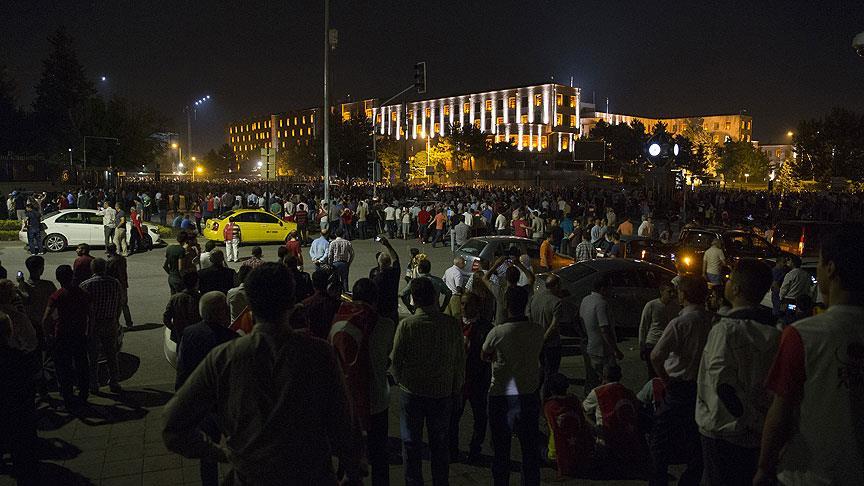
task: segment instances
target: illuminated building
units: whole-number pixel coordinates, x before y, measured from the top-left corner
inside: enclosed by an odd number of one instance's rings
[[[320,129],[318,121],[320,109],[316,108],[310,108],[254,117],[246,118],[232,122],[227,129],[227,141],[239,162],[251,159],[257,159],[260,155],[260,149],[267,148],[286,149],[293,146],[308,146],[314,144]]]
[[[581,133],[588,134],[600,120],[612,125],[624,123],[629,124],[635,121],[640,121],[645,127],[646,132],[650,133],[654,126],[659,122],[664,122],[667,132],[673,135],[685,134],[688,125],[701,123],[704,129],[715,143],[722,143],[727,140],[736,141],[752,141],[752,117],[748,115],[736,114],[702,115],[672,118],[656,118],[600,112],[591,110],[591,105],[582,105],[589,106],[589,110],[583,113],[582,122],[580,127]]]

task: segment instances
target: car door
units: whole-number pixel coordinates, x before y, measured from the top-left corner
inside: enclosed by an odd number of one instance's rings
[[[609,272],[611,288],[611,297],[609,300],[609,309],[617,327],[624,329],[628,329],[638,327],[639,320],[641,316],[642,307],[636,309],[643,285],[642,279],[637,270],[633,269],[622,269]]]
[[[69,245],[76,245],[82,243],[90,244],[91,242],[88,214],[79,211],[65,213],[57,217],[53,224],[49,225],[47,233],[59,233],[65,237]],[[101,243],[104,243],[104,239]]]
[[[104,245],[104,226],[103,222],[104,220],[103,215],[96,213],[85,213],[82,219],[86,221],[86,225],[89,229],[89,236],[90,240],[88,243],[92,246],[100,246]]]
[[[239,225],[241,236],[241,242],[258,242],[262,241],[263,233],[261,232],[260,225],[256,216],[256,212],[249,211],[240,214],[235,217],[234,222]]]
[[[286,238],[287,234],[283,235],[284,231],[283,222],[273,215],[266,213],[260,212],[255,214],[259,227],[259,231],[261,231],[263,235],[261,241],[266,241],[270,242],[275,241],[282,241]]]

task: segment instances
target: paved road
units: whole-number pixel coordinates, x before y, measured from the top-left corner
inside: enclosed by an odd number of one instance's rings
[[[163,357],[161,316],[169,295],[166,277],[162,269],[164,249],[157,249],[151,252],[129,257],[130,307],[136,327],[126,332],[121,363],[124,369],[124,394],[120,397],[109,395],[93,398],[92,416],[78,419],[43,406],[40,412],[40,436],[48,439],[43,457],[51,458],[45,468],[53,476],[45,484],[197,484],[197,463],[169,453],[161,444],[159,433],[161,407],[170,398],[174,380],[174,370]],[[352,282],[366,275],[375,264],[375,254],[380,248],[379,244],[367,240],[354,242],[356,257],[349,276]],[[627,356],[624,362],[625,384],[637,390],[647,377],[632,340],[621,345]],[[475,467],[455,463],[451,468],[452,485],[491,484],[488,467]],[[20,243],[0,243],[0,260],[13,278],[16,271],[25,269],[24,262],[28,255]],[[452,263],[449,247],[433,249],[428,245],[419,245],[430,258],[434,275],[441,275]],[[52,278],[57,265],[71,264],[75,257],[74,251],[46,255],[46,277]],[[398,456],[398,392],[393,392],[391,401],[390,430],[392,450]],[[580,358],[564,357],[561,371],[576,380],[585,376]],[[410,248],[418,245],[416,241],[393,240],[403,265],[407,264]],[[570,480],[563,484],[642,484],[642,482]],[[470,434],[470,406],[462,424],[462,443],[465,450]],[[402,484],[402,467],[395,464],[392,468],[392,485]],[[263,246],[265,260],[275,261],[277,245]],[[544,484],[556,484],[554,470],[543,468]],[[12,484],[8,476],[0,475],[0,486]],[[244,258],[251,254],[251,247],[243,246],[240,252]],[[483,454],[492,454],[488,439]],[[92,255],[99,256],[103,254],[101,249],[94,249]],[[512,457],[517,460],[519,451],[515,445]],[[570,389],[582,395],[581,385]],[[430,478],[427,461],[424,465],[426,477]],[[514,483],[518,481],[518,474],[512,478]]]

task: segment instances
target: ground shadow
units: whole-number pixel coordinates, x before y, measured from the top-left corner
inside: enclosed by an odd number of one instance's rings
[[[146,323],[141,325],[135,325],[131,328],[127,327],[124,327],[123,332],[127,333],[134,332],[145,331],[160,328],[164,325],[160,323]]]
[[[69,460],[78,456],[82,451],[76,446],[59,438],[46,438],[38,437],[36,447],[36,457],[42,460],[59,461]]]
[[[139,420],[143,419],[149,412],[145,409],[139,407],[135,407],[120,403],[112,405],[105,405],[89,403],[80,407],[76,410],[76,414],[83,424],[90,426],[101,426],[130,421]]]
[[[151,388],[143,388],[145,389],[135,390],[129,389],[124,391],[117,395],[117,401],[134,408],[151,408],[163,406],[173,397],[172,393]]]
[[[74,415],[67,413],[59,413],[58,410],[65,406],[63,400],[57,399],[49,396],[41,399],[42,405],[37,408],[36,413],[38,430],[45,431],[49,431],[58,430],[70,422],[75,419]]]
[[[55,486],[59,485],[68,486],[93,486],[96,484],[89,479],[60,465],[48,462],[37,464],[38,470],[36,473],[38,477],[22,478],[17,484],[39,486]],[[0,461],[0,476],[5,475],[11,475],[11,466]]]
[[[121,382],[130,378],[135,375],[140,366],[140,358],[134,355],[122,352],[118,354],[119,375],[119,379]]]

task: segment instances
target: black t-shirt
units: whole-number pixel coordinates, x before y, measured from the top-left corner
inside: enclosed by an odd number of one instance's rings
[[[376,285],[378,289],[378,312],[383,316],[391,317],[398,314],[398,298],[399,284],[401,277],[401,268],[399,262],[395,261],[391,266],[385,269],[381,270],[377,267],[370,270],[370,277]]]

